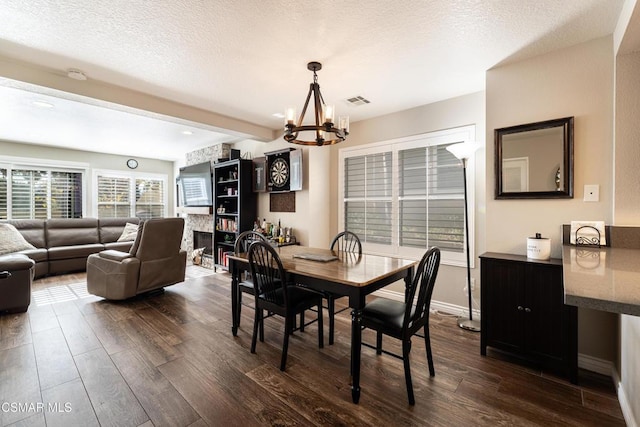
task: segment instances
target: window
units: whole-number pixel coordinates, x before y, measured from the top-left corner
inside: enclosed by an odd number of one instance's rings
[[[167,177],[158,175],[127,174],[117,171],[95,171],[94,175],[97,191],[97,204],[96,209],[98,218],[107,218],[136,216],[142,219],[147,219],[166,216],[166,187]]]
[[[0,219],[36,219],[59,218],[81,218],[83,211],[83,171],[71,171],[57,170],[45,167],[35,167],[19,165],[0,166]]]
[[[340,211],[340,227],[353,232],[359,236],[367,252],[390,254],[415,258],[420,257],[429,246],[438,246],[443,252],[443,262],[455,265],[465,265],[464,199],[463,174],[459,160],[446,150],[447,145],[473,140],[475,135],[475,126],[467,126],[459,128],[431,133],[401,139],[340,150],[340,162],[343,166],[340,177],[341,202]],[[469,205],[473,207],[473,162],[471,158],[467,166]],[[470,236],[473,222],[470,217]]]
[[[136,216],[137,216],[143,219],[160,217],[164,216],[165,205],[164,200],[164,181],[156,179],[149,179],[139,178],[135,180],[136,190]]]
[[[98,210],[97,208],[98,218],[106,218],[131,217],[130,178],[103,176],[98,176],[97,179]]]

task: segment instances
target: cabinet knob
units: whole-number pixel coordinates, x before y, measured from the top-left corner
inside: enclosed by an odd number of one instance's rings
[[[530,313],[531,311],[531,309],[527,307],[527,308],[524,309],[525,312]]]
[[[516,308],[520,311],[524,310],[525,309],[521,306],[519,306]]]

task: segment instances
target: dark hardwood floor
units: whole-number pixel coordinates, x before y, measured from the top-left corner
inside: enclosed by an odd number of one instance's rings
[[[205,275],[199,267],[189,267],[186,282],[167,288],[165,293],[140,297],[124,302],[110,302],[86,294],[84,273],[46,278],[34,282],[32,303],[27,313],[0,315],[0,425],[93,426],[168,426],[339,425],[376,426],[431,425],[450,426],[473,425],[625,425],[611,380],[582,370],[579,387],[495,353],[483,358],[479,353],[479,335],[459,329],[453,316],[431,315],[431,330],[436,376],[429,378],[423,340],[414,338],[411,359],[416,405],[408,406],[401,361],[363,347],[360,405],[352,404],[349,384],[350,322],[348,310],[337,316],[335,345],[318,349],[315,323],[291,338],[286,372],[279,371],[283,324],[280,318],[266,319],[264,343],[258,342],[257,354],[250,354],[253,309],[244,308],[238,337],[232,337],[230,319],[230,278],[227,274]],[[384,349],[400,352],[398,344],[387,338]],[[370,331],[364,331],[365,340],[372,343],[376,339]]]

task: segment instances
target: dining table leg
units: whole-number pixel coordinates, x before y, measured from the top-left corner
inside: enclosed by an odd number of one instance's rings
[[[232,335],[237,337],[237,332],[239,324],[238,313],[237,313],[239,285],[238,287],[238,270],[235,266],[235,262],[231,259],[230,261],[229,267],[232,274],[231,289],[231,302],[232,306],[231,310],[232,316]]]
[[[358,405],[361,391],[360,386],[360,375],[361,353],[361,339],[362,331],[361,327],[362,319],[362,310],[361,306],[352,310],[352,327],[351,358],[351,379],[352,383],[351,387],[352,391],[352,402]]]

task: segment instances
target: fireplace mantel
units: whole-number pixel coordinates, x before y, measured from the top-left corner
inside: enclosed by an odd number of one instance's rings
[[[207,206],[203,207],[177,207],[175,211],[179,214],[204,215],[208,215],[213,213],[213,207],[211,206]]]

